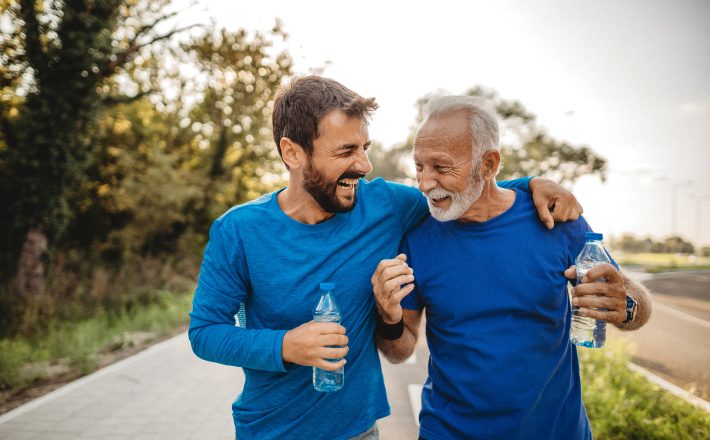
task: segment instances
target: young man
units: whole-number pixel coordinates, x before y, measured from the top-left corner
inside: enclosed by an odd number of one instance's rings
[[[362,178],[372,170],[366,151],[370,143],[367,120],[376,107],[375,99],[366,99],[334,81],[316,76],[298,79],[279,93],[274,105],[273,120],[274,139],[289,173],[288,187],[229,210],[213,223],[193,303],[189,335],[194,352],[203,359],[244,368],[246,379],[244,390],[232,406],[236,432],[239,440],[296,438],[319,439],[376,438],[375,421],[390,414],[374,338],[375,318],[370,276],[380,260],[394,253],[404,233],[427,214],[427,202],[417,189],[378,179],[368,182]],[[552,219],[547,207],[555,203],[554,215],[561,221],[577,217],[581,210],[572,196],[557,185],[535,178],[528,189],[528,178],[510,182],[505,186],[531,190],[538,201],[542,215],[551,225]],[[312,311],[318,299],[320,282],[335,282],[337,301],[342,311],[342,324],[312,322]],[[334,371],[345,364],[345,385],[340,391],[325,394],[313,390],[312,366]],[[246,328],[234,326],[234,317],[242,302],[246,307]],[[335,363],[325,360],[345,358]]]

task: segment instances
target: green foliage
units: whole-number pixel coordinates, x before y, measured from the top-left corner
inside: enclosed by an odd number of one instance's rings
[[[692,254],[695,250],[693,245],[679,236],[672,236],[667,238],[662,241],[655,241],[649,237],[643,238],[638,238],[631,234],[623,234],[620,238],[613,240],[613,246],[624,252],[641,253],[667,253]]]
[[[188,34],[169,24],[178,12],[166,10],[167,0],[108,0],[40,3],[13,1],[3,3],[0,16],[14,24],[11,35],[0,35],[0,125],[0,180],[0,202],[5,206],[0,217],[0,318],[4,322],[0,335],[35,333],[46,319],[57,316],[81,316],[140,300],[140,293],[104,288],[114,296],[96,295],[95,284],[105,278],[121,279],[121,272],[139,267],[151,257],[171,270],[174,260],[183,259],[193,277],[212,221],[232,205],[252,199],[283,182],[283,170],[275,153],[269,126],[270,109],[277,87],[291,75],[292,62],[288,53],[275,50],[272,43],[287,37],[278,24],[269,33],[231,32],[208,29]],[[44,260],[48,272],[29,270],[49,282],[44,292],[26,293],[10,283],[27,230],[35,229],[49,238],[50,249]],[[42,41],[33,47],[32,35]]]
[[[75,322],[53,319],[46,329],[30,338],[22,337],[0,340],[0,392],[16,392],[37,381],[48,378],[57,372],[70,375],[85,374],[95,369],[100,354],[131,346],[136,343],[142,344],[161,336],[172,333],[177,328],[187,323],[187,312],[190,308],[191,294],[172,294],[166,291],[153,291],[153,302],[147,305],[135,308],[124,308],[108,312],[101,312],[96,315]]]
[[[379,177],[392,181],[405,181],[411,178],[409,170],[407,168],[407,160],[411,158],[411,147],[405,143],[395,145],[386,150],[380,142],[373,142],[368,151],[368,156],[374,170],[368,175],[368,179],[373,179]]]
[[[545,129],[537,124],[535,115],[528,111],[521,102],[502,99],[495,91],[476,86],[468,90],[465,95],[483,97],[494,107],[500,120],[501,142],[501,159],[502,165],[498,179],[510,179],[526,176],[542,176],[566,185],[572,184],[582,175],[596,175],[604,180],[606,176],[606,160],[595,153],[588,146],[576,146],[556,139],[547,133]],[[417,127],[423,120],[423,109],[427,102],[441,93],[432,93],[417,100],[418,115],[415,122]],[[412,132],[403,146],[394,152],[400,155],[402,151],[411,151],[416,133]]]
[[[710,438],[710,415],[703,411],[661,389],[627,367],[629,359],[629,348],[616,339],[602,350],[586,349],[579,349],[584,404],[596,439],[664,439],[673,440]]]

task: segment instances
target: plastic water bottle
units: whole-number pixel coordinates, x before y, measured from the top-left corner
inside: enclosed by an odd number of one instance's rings
[[[317,322],[330,322],[341,323],[341,312],[335,300],[334,295],[335,283],[321,283],[320,286],[321,295],[319,301],[314,310],[313,315],[313,319]],[[343,387],[344,381],[344,366],[335,371],[323,370],[313,366],[313,383],[315,390],[323,392],[331,392],[339,390]],[[327,359],[331,361],[335,362],[341,359]]]
[[[599,348],[603,347],[606,337],[606,323],[605,321],[579,315],[578,312],[579,307],[572,306],[572,314],[570,334],[570,339],[573,344],[580,346],[592,348]],[[577,284],[582,284],[582,279],[589,269],[599,264],[608,263],[612,263],[602,244],[603,235],[599,233],[587,232],[585,235],[585,244],[582,250],[575,260],[577,279]],[[606,282],[604,278],[589,281]]]

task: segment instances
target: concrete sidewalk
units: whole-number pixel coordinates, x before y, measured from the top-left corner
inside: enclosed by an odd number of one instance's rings
[[[0,416],[0,440],[120,440],[217,440],[234,438],[234,430],[231,414],[231,404],[241,390],[244,380],[242,370],[199,360],[191,351],[187,335],[183,333],[153,346],[132,357],[125,359],[65,386]],[[406,384],[387,384],[393,415],[378,422],[381,439],[416,438],[418,432],[406,393]],[[408,368],[391,366],[385,361],[383,367],[386,377],[392,368],[401,368],[399,375]]]
[[[231,403],[244,385],[242,370],[201,361],[192,354],[186,334],[182,334],[157,344],[138,354],[114,364],[0,416],[0,439],[15,440],[37,439],[68,440],[128,439],[133,440],[198,440],[233,439],[234,431],[231,415]]]

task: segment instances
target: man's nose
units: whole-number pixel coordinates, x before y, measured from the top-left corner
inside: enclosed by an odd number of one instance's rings
[[[356,167],[358,171],[364,174],[368,174],[373,171],[373,167],[368,157],[367,153],[364,149],[359,152],[357,160]]]
[[[437,183],[435,179],[432,178],[430,173],[428,173],[423,170],[419,172],[418,171],[417,176],[418,186],[421,192],[425,193],[432,190],[437,187]]]

